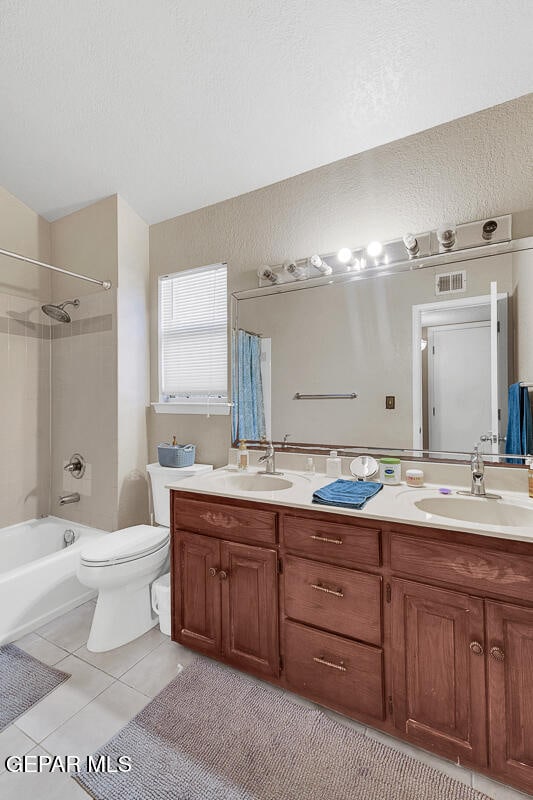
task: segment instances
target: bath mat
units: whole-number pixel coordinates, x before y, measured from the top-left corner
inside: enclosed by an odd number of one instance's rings
[[[0,646],[0,731],[6,727],[69,677],[70,675],[60,670],[45,664],[12,644]]]
[[[229,668],[200,658],[189,666],[160,692],[132,721],[94,754],[93,759],[116,767],[120,756],[131,758],[131,770],[127,772],[82,772],[74,777],[96,800],[274,800],[464,800],[489,800],[484,795],[426,765],[333,720],[320,711],[298,705],[279,692]]]

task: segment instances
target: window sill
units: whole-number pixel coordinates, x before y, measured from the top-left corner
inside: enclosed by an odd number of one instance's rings
[[[229,415],[233,404],[228,402],[214,403],[197,403],[155,402],[157,403],[150,403],[155,412],[159,414],[199,414],[212,416],[217,415]]]

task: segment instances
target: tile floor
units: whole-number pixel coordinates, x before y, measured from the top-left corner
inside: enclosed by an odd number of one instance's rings
[[[90,653],[86,647],[95,602],[90,601],[22,638],[15,644],[46,663],[70,672],[71,677],[0,734],[0,797],[4,800],[17,800],[32,796],[42,800],[87,800],[88,796],[82,788],[66,774],[58,773],[26,774],[10,773],[5,770],[5,759],[8,755],[41,754],[84,756],[91,753],[118,731],[156,694],[180,671],[180,664],[185,665],[195,658],[195,653],[173,643],[156,628],[129,644],[110,652],[101,654]],[[333,718],[430,764],[451,776],[484,792],[495,800],[526,800],[528,796],[408,745],[399,742],[376,730],[368,728],[332,712],[325,712]],[[313,706],[310,702],[290,693],[285,693],[293,702]]]

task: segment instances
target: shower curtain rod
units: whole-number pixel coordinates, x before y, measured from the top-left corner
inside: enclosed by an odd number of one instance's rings
[[[103,281],[79,274],[72,271],[30,258],[17,253],[5,250],[0,247],[0,255],[2,255],[19,260],[57,272],[82,280],[100,285],[106,290],[110,289],[112,285],[111,281],[105,280]]]

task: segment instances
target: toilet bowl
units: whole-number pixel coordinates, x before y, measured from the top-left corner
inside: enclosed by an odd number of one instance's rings
[[[169,545],[169,528],[141,525],[114,532],[96,542],[88,544],[81,549],[77,574],[81,583],[99,591],[87,647],[91,652],[103,652],[120,646],[138,637],[157,624],[159,618],[151,612],[150,585],[161,573],[168,555]]]
[[[121,646],[144,634],[158,623],[158,616],[152,612],[150,585],[163,572],[168,570],[168,560],[170,531],[170,499],[167,484],[212,470],[212,466],[199,464],[186,468],[174,468],[162,467],[158,464],[151,464],[146,466],[151,480],[154,514],[158,526],[142,525],[134,526],[113,532],[88,543],[81,548],[77,572],[78,579],[82,584],[99,591],[87,647],[91,652],[104,652]]]

